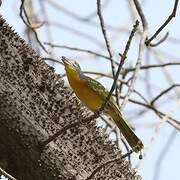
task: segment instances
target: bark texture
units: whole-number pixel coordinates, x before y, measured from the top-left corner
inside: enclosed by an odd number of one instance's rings
[[[27,45],[24,40],[19,37],[5,22],[0,15],[0,166],[19,180],[71,180],[69,179],[85,180],[98,167],[103,163],[115,157],[118,152],[117,149],[103,132],[102,129],[97,127],[95,121],[88,124],[82,125],[68,130],[62,135],[52,142],[47,145],[42,151],[37,146],[39,142],[45,140],[67,124],[86,118],[90,113],[79,101],[73,94],[69,88],[65,86],[61,77],[54,73],[54,69],[49,66],[40,58],[38,54]],[[126,160],[122,160],[119,162],[109,164],[96,173],[93,179],[113,180],[124,179],[141,179],[131,167]],[[119,157],[122,155],[119,153]]]

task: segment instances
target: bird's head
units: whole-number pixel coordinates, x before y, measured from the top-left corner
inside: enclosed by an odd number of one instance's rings
[[[76,72],[80,78],[83,78],[84,75],[83,72],[82,72],[80,67],[78,63],[75,61],[71,59],[67,58],[64,56],[62,56],[62,60],[65,66],[66,72],[68,76],[68,71],[69,71],[75,75]]]
[[[78,63],[75,61],[71,59],[67,58],[64,56],[62,56],[62,60],[66,68],[67,67],[68,67],[72,69],[76,70],[80,69],[81,71],[81,69]]]

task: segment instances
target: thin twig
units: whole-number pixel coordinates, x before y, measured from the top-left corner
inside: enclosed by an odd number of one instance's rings
[[[121,136],[119,140],[119,137],[117,137],[117,141],[121,141],[123,144],[127,152],[130,152],[130,150],[127,143],[124,138],[123,138],[121,133],[119,131],[119,136]],[[130,154],[127,156],[128,158],[129,163],[131,163],[131,156],[130,155],[132,154]],[[118,134],[117,133],[117,135],[118,135]]]
[[[139,24],[139,23],[137,20],[136,23],[133,28],[133,30],[132,30],[128,40],[126,44],[125,49],[122,55],[121,56],[120,65],[119,63],[118,69],[115,76],[113,84],[109,93],[105,100],[104,104],[102,105],[103,109],[106,105],[106,104],[109,100],[116,86],[116,84],[118,80],[119,75],[123,65],[127,56],[128,51],[130,47],[132,39],[136,31]],[[101,111],[101,108],[100,109]]]
[[[167,118],[167,122],[178,130],[180,130],[180,121],[179,121],[172,117],[167,115],[166,113],[162,112],[153,106],[152,105],[141,102],[134,99],[129,99],[129,102],[140,105],[140,106],[144,106],[145,107],[148,109],[152,110],[154,113],[158,115],[158,117],[162,119],[164,116],[167,116],[168,120]],[[122,99],[126,98],[124,96],[120,96],[121,100]]]
[[[120,72],[122,69],[122,67],[124,63],[127,56],[127,54],[129,50],[131,42],[134,36],[136,31],[137,31],[137,27],[139,26],[139,21],[137,20],[134,26],[133,27],[133,28],[129,36],[129,38],[126,44],[125,49],[122,55],[120,53],[119,55],[121,56],[120,65],[119,64],[120,68]]]
[[[11,175],[1,168],[0,169],[0,174],[4,175],[6,177],[10,180],[18,180],[16,179]]]
[[[120,65],[121,67],[120,72],[121,74],[122,68],[122,67],[126,58],[127,53],[130,47],[130,44],[134,35],[137,30],[138,25],[139,27],[139,22],[138,19],[133,27],[133,30],[131,32],[128,40],[126,45],[124,53],[121,55],[119,52],[119,54],[121,57]],[[119,107],[120,107],[119,100],[118,102],[119,99],[119,95],[122,89],[123,84],[122,82],[119,86],[119,93],[118,95],[118,90],[116,94],[117,100],[116,100]]]
[[[168,32],[164,35],[165,36],[158,41],[159,42],[154,43],[150,43],[151,48],[152,47],[155,47],[159,45],[165,41],[168,37],[169,36],[169,32]]]
[[[133,0],[137,11],[139,16],[140,16],[141,22],[142,22],[143,30],[143,31],[147,31],[148,27],[148,24],[142,9],[140,4],[138,0]]]
[[[89,21],[95,17],[96,17],[97,13],[97,11],[95,11],[85,17],[86,21]],[[109,0],[107,0],[103,2],[101,6],[102,6],[101,10],[102,9],[108,8],[107,7],[111,1]]]
[[[151,102],[151,104],[154,104],[155,102],[156,101],[165,94],[172,89],[176,87],[179,87],[180,85],[180,84],[174,84],[172,85],[168,88],[164,90],[154,98]]]
[[[109,56],[111,63],[111,67],[113,78],[115,78],[115,60],[113,59],[113,55],[112,53],[110,44],[108,38],[105,26],[103,17],[101,11],[101,0],[97,0],[97,12],[100,22],[101,29],[105,42],[107,50],[109,54]],[[118,88],[117,86],[118,84],[117,82],[115,87],[116,101],[119,106]]]
[[[49,137],[48,138],[48,139],[44,141],[39,143],[39,145],[38,145],[40,149],[42,149],[48,144],[59,136],[67,131],[67,130],[77,126],[80,124],[88,123],[89,122],[94,119],[98,117],[97,114],[94,114],[89,117],[84,119],[83,119],[80,121],[74,122],[67,125],[63,127],[63,128],[53,135]]]
[[[92,172],[90,176],[86,178],[86,180],[90,180],[94,177],[97,172],[98,172],[104,167],[111,163],[118,162],[129,156],[131,156],[129,155],[133,153],[133,151],[129,151],[129,152],[123,155],[121,155],[123,156],[119,158],[115,158],[108,161],[99,166]]]
[[[30,23],[30,21],[25,8],[24,5],[24,1],[26,0],[21,0],[20,11],[20,16],[24,23],[28,28],[30,28],[34,34],[37,41],[41,48],[47,53],[48,53],[48,52],[39,39],[37,32],[36,33],[35,28],[38,28],[36,27],[32,27]],[[27,23],[25,20],[23,16],[23,11],[24,13],[24,14],[27,20]],[[39,26],[38,27],[39,29]]]
[[[63,64],[60,60],[50,57],[43,57],[42,60],[47,61],[45,60],[50,61],[51,61],[55,63],[57,63],[63,65]]]
[[[148,30],[148,24],[145,17],[141,7],[138,1],[139,0],[134,0],[134,3],[139,15],[142,22],[143,29],[143,33],[142,33],[140,42],[139,47],[139,51],[137,61],[135,68],[134,74],[127,92],[125,98],[122,102],[121,107],[123,109],[128,101],[128,100],[130,96],[133,91],[134,87],[137,77],[138,73],[140,69],[141,63],[143,58],[144,50],[145,45],[144,44],[147,36]]]
[[[154,64],[146,65],[142,65],[140,68],[140,70],[144,70],[152,68],[159,68],[163,67],[170,66],[180,65],[180,61],[176,61],[178,62],[171,62],[159,64]],[[122,74],[125,75],[130,72],[135,71],[135,68],[127,68],[123,70]]]
[[[179,0],[175,0],[175,1],[172,13],[171,13],[167,19],[159,28],[152,37],[147,40],[145,41],[147,42],[145,42],[147,46],[151,45],[152,40],[156,38],[159,33],[163,30],[172,19],[173,18],[176,16],[177,8]]]
[[[80,48],[64,45],[57,45],[52,43],[46,42],[44,42],[44,44],[52,47],[53,48],[62,48],[71,50],[76,51],[88,53],[99,57],[104,58],[108,60],[109,60],[111,59],[107,56],[101,54],[94,51],[82,48]],[[119,64],[117,63],[116,63],[117,65]]]
[[[41,9],[41,13],[43,16],[43,22],[46,28],[46,35],[49,42],[53,42],[54,40],[52,39],[54,39],[52,35],[51,29],[50,25],[51,27],[50,23],[46,23],[46,22],[50,22],[49,17],[49,15],[47,11],[46,4],[45,6],[46,2],[44,1],[39,1],[39,4]],[[49,50],[48,48],[49,54],[51,54],[52,57],[53,54],[53,50],[51,49]]]
[[[115,69],[114,62],[115,62],[113,58],[113,55],[111,51],[111,47],[109,43],[108,36],[107,38],[107,33],[105,28],[104,21],[101,11],[101,0],[97,0],[97,13],[100,21],[101,31],[102,31],[106,46],[107,50],[109,54],[109,57],[111,61],[111,66],[113,77],[115,77]]]
[[[111,129],[111,131],[107,133],[110,135],[111,133],[115,133],[116,135],[116,140],[113,142],[118,146],[116,147],[120,147],[120,140],[122,144],[123,143],[124,146],[126,150],[126,152],[129,152],[130,151],[126,141],[125,141],[123,137],[120,137],[120,133],[118,128],[111,119],[112,118],[104,118],[104,117],[100,115],[102,121],[106,123],[105,124],[104,131],[107,132],[107,128],[110,127]],[[128,159],[130,163],[131,160],[131,157],[129,155]]]

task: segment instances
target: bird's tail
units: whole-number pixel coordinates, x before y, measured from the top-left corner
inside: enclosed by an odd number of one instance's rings
[[[142,142],[135,134],[132,129],[131,129],[123,118],[120,111],[117,107],[112,107],[114,108],[110,108],[110,111],[109,109],[108,113],[113,119],[120,130],[120,131],[123,135],[134,152],[138,153],[141,149],[143,149],[144,146]]]

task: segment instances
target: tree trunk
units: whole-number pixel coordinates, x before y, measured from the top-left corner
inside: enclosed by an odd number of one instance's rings
[[[71,179],[84,180],[90,176],[97,167],[106,162],[116,157],[121,157],[122,155],[101,129],[96,126],[95,120],[87,124],[83,124],[69,129],[42,149],[37,145],[70,123],[79,121],[87,117],[91,112],[85,108],[73,94],[69,88],[65,87],[62,79],[59,75],[55,74],[53,69],[44,62],[34,50],[33,50],[15,33],[11,29],[0,15],[0,166],[13,176],[19,180],[52,180],[61,179],[66,180]],[[95,173],[92,179],[100,179],[106,180],[114,179],[141,179],[130,166],[128,162],[123,159],[118,162],[110,163],[105,166]]]

